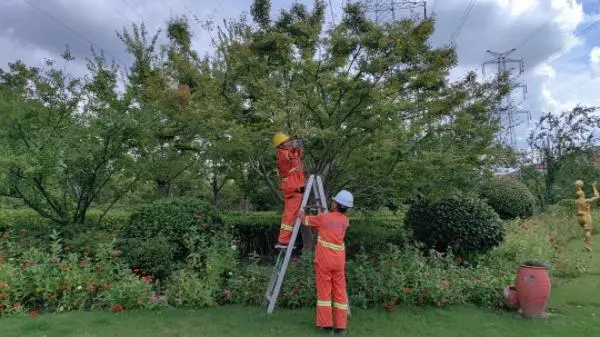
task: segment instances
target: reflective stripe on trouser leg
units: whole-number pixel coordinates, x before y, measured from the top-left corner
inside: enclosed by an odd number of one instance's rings
[[[298,211],[301,205],[302,201],[303,193],[293,192],[295,193],[289,193],[284,196],[284,208],[281,221],[281,225],[279,233],[278,241],[284,244],[288,244],[291,238],[293,229],[297,216]]]
[[[335,327],[339,329],[347,329],[348,303],[346,295],[346,289],[345,270],[338,270],[331,273],[332,280],[333,302],[333,316],[335,323]]]
[[[315,270],[317,293],[316,323],[317,327],[333,327],[332,305],[331,298],[331,274],[328,272],[320,268],[318,264],[315,264]]]

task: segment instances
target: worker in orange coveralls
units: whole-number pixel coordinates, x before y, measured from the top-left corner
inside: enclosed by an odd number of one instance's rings
[[[305,225],[314,228],[318,231],[318,236],[315,255],[315,269],[317,294],[316,325],[328,333],[332,332],[345,334],[347,327],[348,305],[346,291],[345,264],[345,253],[344,238],[350,221],[346,215],[348,209],[353,207],[353,195],[349,192],[343,189],[335,197],[331,205],[331,212],[327,212],[314,216],[305,216],[304,209],[298,212]]]
[[[303,155],[301,142],[290,140],[290,137],[283,133],[279,132],[273,136],[272,145],[277,148],[276,162],[277,164],[277,174],[280,180],[280,188],[284,196],[284,205],[277,245],[274,247],[282,249],[287,248],[292,235],[295,223],[302,201],[305,185],[305,176],[301,160]]]

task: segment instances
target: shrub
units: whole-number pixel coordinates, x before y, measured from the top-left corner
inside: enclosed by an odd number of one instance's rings
[[[151,278],[141,278],[133,274],[123,262],[118,251],[115,251],[112,245],[100,245],[96,258],[89,258],[74,254],[65,255],[57,235],[53,235],[51,252],[43,252],[35,248],[20,252],[13,249],[14,245],[9,239],[3,238],[3,254],[9,257],[0,266],[0,315],[32,311],[41,312],[57,312],[88,309],[117,310],[155,307]]]
[[[502,219],[527,218],[533,215],[535,202],[535,198],[526,185],[516,178],[507,176],[496,176],[489,179],[482,187],[480,194],[483,199],[491,206]]]
[[[484,253],[499,245],[504,237],[504,228],[503,223],[491,207],[481,200],[462,196],[455,196],[440,199],[434,202],[426,200],[415,202],[406,214],[405,224],[413,230],[415,239],[425,244],[427,248],[431,248],[444,253],[449,248],[461,255],[479,254]]]
[[[221,221],[213,207],[209,203],[202,200],[181,198],[183,199],[166,199],[157,201],[137,207],[131,215],[127,224],[122,232],[119,247],[124,253],[124,257],[131,267],[148,272],[163,280],[169,277],[187,258],[189,251],[185,244],[185,238],[191,228],[196,225],[201,225],[205,227],[218,226]]]
[[[514,268],[504,269],[494,269],[483,266],[468,268],[459,267],[455,257],[451,254],[442,255],[435,253],[425,259],[420,252],[415,250],[405,250],[391,245],[384,248],[375,256],[360,252],[354,259],[347,261],[346,269],[348,294],[350,306],[356,308],[384,308],[391,312],[395,306],[431,305],[441,307],[454,304],[471,303],[488,307],[497,307],[502,305],[502,290],[514,276]],[[278,306],[288,308],[313,307],[316,300],[314,273],[314,267],[311,257],[295,259],[289,265],[288,272],[278,300]],[[242,304],[260,304],[272,267],[262,267],[262,277],[259,265],[252,265],[249,273],[242,274],[236,284],[234,295],[235,303]]]
[[[177,306],[199,307],[210,306],[216,303],[223,304],[231,302],[231,289],[234,277],[237,277],[237,248],[236,241],[227,229],[210,229],[193,226],[185,237],[186,247],[190,253],[187,258],[185,268],[175,272],[167,286],[166,294],[171,303]]]
[[[590,267],[590,260],[585,254],[565,248],[572,239],[580,240],[583,246],[583,231],[575,219],[574,210],[558,205],[552,205],[545,212],[524,221],[510,221],[506,223],[506,238],[502,245],[493,250],[488,258],[492,260],[496,268],[514,268],[525,261],[533,259],[549,262],[551,267],[550,271],[553,276],[562,277],[576,277],[585,272]],[[600,217],[600,213],[596,209],[592,217]]]
[[[85,224],[77,226],[74,230],[69,230],[70,235],[66,237],[62,234],[65,251],[80,254],[94,255],[99,243],[108,244],[116,236],[118,236],[121,229],[127,221],[130,213],[121,211],[111,211],[100,220],[103,212],[96,210],[89,210]],[[42,250],[48,250],[50,244],[48,238],[54,230],[64,234],[64,227],[48,219],[42,217],[37,213],[30,209],[15,209],[13,210],[4,210],[0,211],[0,233],[6,232],[14,241],[19,241],[24,248],[28,248],[35,247]]]
[[[347,252],[351,256],[359,251],[361,247],[371,250],[376,250],[387,243],[393,243],[400,246],[406,245],[409,241],[410,234],[405,229],[402,221],[404,216],[350,214],[350,227],[347,232],[346,241]],[[273,212],[250,212],[246,213],[227,213],[222,216],[224,224],[229,228],[233,228],[234,235],[240,239],[240,248],[242,256],[247,256],[253,253],[264,255],[270,254],[273,250],[273,246],[276,242],[280,224],[280,214]],[[297,238],[301,243],[301,235]]]

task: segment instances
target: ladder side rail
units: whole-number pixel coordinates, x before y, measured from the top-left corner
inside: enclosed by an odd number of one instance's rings
[[[327,200],[326,193],[325,195],[324,188],[322,178],[321,176],[317,176],[317,189],[318,187],[317,195],[319,195],[319,197],[321,205],[322,210],[325,211],[328,209]]]
[[[280,270],[277,272],[275,287],[269,299],[268,314],[271,314],[273,311],[278,297],[289,262],[301,224],[300,223],[300,218],[296,216],[294,227],[290,241],[288,245],[283,263]],[[310,175],[308,182],[307,187],[305,191],[301,205],[302,210],[306,207],[315,179],[314,175]]]

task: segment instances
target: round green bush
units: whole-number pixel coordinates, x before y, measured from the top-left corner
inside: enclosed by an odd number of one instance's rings
[[[461,255],[479,254],[487,252],[502,242],[504,238],[504,226],[502,221],[494,210],[482,200],[463,196],[453,196],[440,199],[436,201],[422,200],[413,203],[406,214],[405,225],[413,231],[414,238],[426,245],[426,248],[445,253],[450,247],[454,253]]]
[[[178,268],[184,263],[189,253],[185,243],[185,237],[191,227],[197,225],[208,228],[215,226],[219,226],[222,222],[216,211],[210,203],[203,200],[195,199],[180,198],[176,199],[164,199],[139,206],[132,212],[126,225],[122,232],[119,247],[123,253],[123,257],[132,269],[138,269],[144,272],[149,273],[158,279],[166,279]]]
[[[535,204],[535,198],[526,185],[516,178],[507,176],[496,176],[486,181],[482,187],[480,194],[481,198],[485,200],[497,212],[501,219],[508,220],[518,218],[527,218],[533,215]]]

